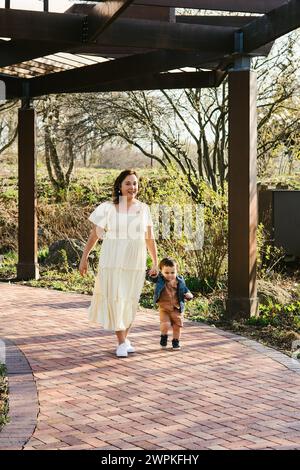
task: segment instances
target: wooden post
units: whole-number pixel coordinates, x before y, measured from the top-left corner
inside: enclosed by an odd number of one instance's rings
[[[26,280],[39,278],[39,273],[37,255],[37,227],[36,204],[36,190],[35,186],[36,172],[35,133],[35,110],[31,106],[28,99],[23,101],[18,113],[18,170],[19,184],[18,188],[19,206],[18,256],[17,273],[17,278]]]
[[[230,70],[229,77],[229,219],[228,286],[227,317],[231,319],[236,318],[246,318],[256,315],[258,311],[256,272],[256,260],[257,200],[256,160],[257,152],[257,116],[256,93],[256,73],[248,69],[244,70]]]

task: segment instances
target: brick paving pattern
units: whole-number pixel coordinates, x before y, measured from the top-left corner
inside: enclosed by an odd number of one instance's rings
[[[86,311],[90,301],[88,296],[0,283],[1,311],[0,335],[18,346],[22,363],[9,380],[24,381],[24,409],[12,403],[14,423],[22,420],[22,425],[13,425],[8,437],[9,425],[0,433],[0,447],[2,437],[2,448],[45,449],[127,449],[174,450],[231,449],[300,449],[300,363],[276,351],[249,340],[215,328],[192,322],[185,322],[181,351],[160,350],[157,313],[152,310],[140,310],[130,337],[138,352],[126,358],[116,358],[114,335],[88,323]],[[32,371],[26,366],[27,360]]]

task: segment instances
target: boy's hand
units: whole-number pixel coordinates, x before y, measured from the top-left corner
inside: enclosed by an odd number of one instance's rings
[[[185,299],[187,300],[191,300],[193,298],[193,294],[189,292],[185,293],[187,294],[184,294]]]

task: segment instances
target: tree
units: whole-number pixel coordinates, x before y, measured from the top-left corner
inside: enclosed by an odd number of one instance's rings
[[[50,180],[56,192],[56,199],[58,202],[66,200],[72,172],[74,167],[75,154],[74,149],[75,140],[71,133],[71,129],[72,115],[68,109],[63,104],[63,98],[54,96],[50,96],[43,100],[40,100],[38,105],[39,113],[42,118],[42,126],[44,133],[44,138],[45,160]]]
[[[273,53],[263,61],[255,58],[254,67],[257,71],[258,77],[259,92],[258,107],[258,171],[260,176],[263,176],[274,169],[271,164],[273,159],[283,154],[289,155],[293,158],[297,158],[300,149],[299,134],[300,127],[299,96],[300,85],[299,80],[299,73],[300,57],[297,49],[300,37],[300,31],[298,30],[282,39],[276,44]]]
[[[16,118],[16,108],[17,100],[11,100],[6,103],[0,105],[0,154],[6,150],[15,142],[18,132],[18,128]]]
[[[224,188],[228,177],[228,93],[227,80],[219,88],[204,89],[188,89],[177,91],[164,90],[151,92],[101,93],[75,97],[75,107],[82,109],[82,116],[78,123],[87,141],[92,139],[102,145],[108,142],[126,142],[140,150],[147,157],[155,160],[166,169],[171,165],[176,166],[188,179],[193,197],[197,199],[199,195],[198,179],[202,179],[210,184],[213,189]],[[258,154],[259,172],[263,173],[278,146],[282,144],[282,140],[295,134],[298,127],[298,119],[293,116],[292,110],[299,86],[299,80],[297,76],[300,60],[295,49],[300,32],[294,32],[276,43],[269,57],[253,59],[253,67],[258,73]],[[287,130],[285,116],[288,111],[290,118]]]

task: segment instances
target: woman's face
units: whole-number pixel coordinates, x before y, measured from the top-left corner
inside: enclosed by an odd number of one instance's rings
[[[136,176],[137,175],[128,175],[123,181],[121,185],[121,196],[126,197],[128,198],[126,199],[133,199],[136,197],[138,190],[138,180]]]

